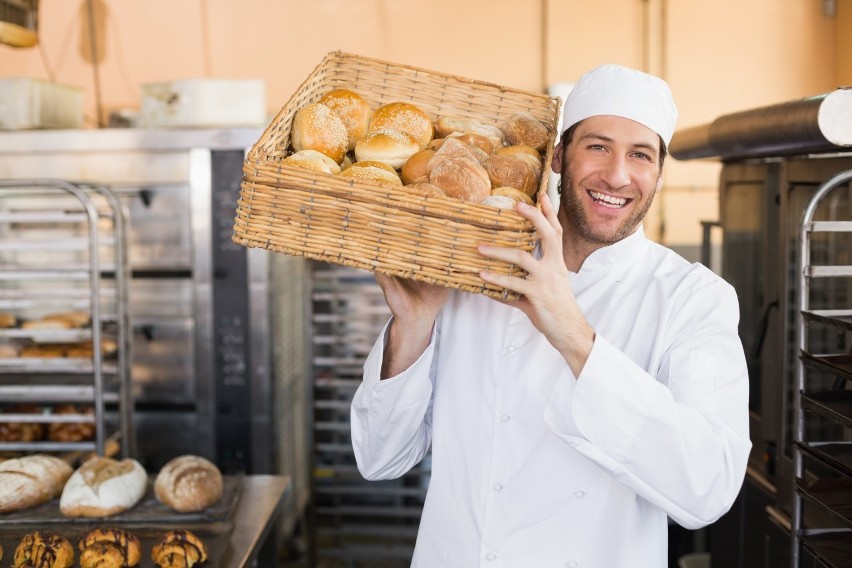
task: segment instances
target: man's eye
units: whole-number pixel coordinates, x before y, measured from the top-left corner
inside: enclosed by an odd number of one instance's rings
[[[633,155],[643,160],[648,161],[652,161],[652,158],[647,154],[641,152],[637,152]]]
[[[588,148],[594,150],[604,150],[604,146],[600,144],[593,144],[588,147]]]

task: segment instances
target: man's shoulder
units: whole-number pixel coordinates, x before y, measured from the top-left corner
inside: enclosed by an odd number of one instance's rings
[[[649,241],[648,253],[653,259],[652,264],[654,268],[654,277],[672,283],[676,283],[678,288],[685,288],[693,291],[702,288],[710,288],[717,289],[721,293],[728,293],[733,292],[733,287],[719,275],[700,262],[693,262],[686,259],[674,250],[653,241]]]

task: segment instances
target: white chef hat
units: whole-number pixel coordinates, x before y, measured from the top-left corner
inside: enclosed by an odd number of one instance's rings
[[[619,116],[633,120],[649,128],[660,136],[667,148],[674,131],[678,113],[668,84],[658,77],[636,70],[613,64],[605,64],[588,71],[576,83],[566,99],[563,115],[563,131],[580,121],[593,116],[604,115]]]

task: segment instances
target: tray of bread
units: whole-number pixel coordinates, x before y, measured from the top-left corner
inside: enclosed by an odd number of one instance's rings
[[[233,527],[232,523],[216,522],[168,527],[146,524],[129,524],[117,527],[106,521],[90,525],[42,524],[37,527],[16,525],[3,527],[0,532],[0,567],[15,566],[49,566],[53,568],[98,568],[102,567],[181,568],[188,566],[201,566],[208,568],[223,566]],[[37,563],[46,559],[46,563]]]
[[[318,65],[272,121],[246,157],[232,240],[239,244],[422,281],[501,298],[513,298],[517,295],[480,279],[482,269],[518,277],[526,274],[519,266],[481,256],[476,246],[484,242],[531,252],[537,239],[533,225],[515,211],[517,202],[538,206],[540,197],[546,192],[560,106],[557,98],[439,72],[340,52],[332,52]]]
[[[36,454],[0,462],[0,532],[8,525],[77,524],[107,523],[115,525],[135,524],[162,525],[209,522],[226,522],[231,519],[240,496],[241,476],[223,476],[213,463],[199,456],[179,456],[170,461],[155,475],[149,475],[136,460],[129,458],[119,460],[103,457],[92,457],[74,471],[64,460],[48,455]]]

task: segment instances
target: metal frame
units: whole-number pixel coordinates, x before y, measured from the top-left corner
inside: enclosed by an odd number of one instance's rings
[[[810,278],[829,277],[852,277],[852,266],[815,267],[810,265],[810,235],[816,232],[843,232],[852,233],[852,221],[838,222],[814,222],[813,218],[819,204],[830,192],[852,180],[852,169],[836,175],[821,185],[809,202],[804,214],[800,236],[800,265],[801,269],[798,319],[800,356],[796,366],[796,387],[793,398],[794,407],[793,490],[791,524],[791,567],[796,568],[800,566],[802,558],[801,550],[802,536],[835,532],[831,529],[803,529],[803,497],[796,487],[796,480],[802,478],[805,474],[802,446],[807,443],[805,432],[805,416],[802,401],[803,393],[806,385],[804,356],[808,351],[808,327],[806,316],[810,308]],[[848,325],[838,321],[836,325],[847,328]]]

